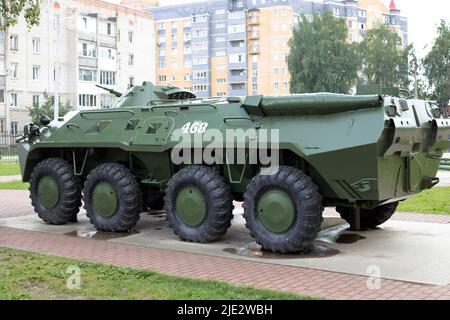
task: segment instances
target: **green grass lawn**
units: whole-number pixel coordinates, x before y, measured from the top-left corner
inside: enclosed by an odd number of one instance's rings
[[[12,181],[14,182],[10,182],[0,183],[0,190],[28,190],[29,186],[29,183],[24,183],[20,181]]]
[[[196,280],[164,275],[155,272],[116,267],[20,251],[0,247],[0,299],[138,299],[175,300],[182,299],[195,300],[199,299],[258,300],[287,299],[291,300],[304,299],[313,299],[310,297],[239,286],[229,285],[224,282]],[[68,268],[72,266],[79,268],[81,282],[80,289],[71,290],[67,288],[67,281],[73,273],[67,273]]]
[[[20,175],[20,168],[19,164],[13,163],[8,163],[0,162],[0,176],[5,176]]]
[[[414,212],[423,213],[446,214],[450,214],[450,187],[436,187],[432,189],[424,191],[421,193],[399,204],[398,212]]]

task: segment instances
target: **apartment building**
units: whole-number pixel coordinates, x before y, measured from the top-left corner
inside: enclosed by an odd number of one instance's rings
[[[44,92],[53,94],[55,87],[59,88],[61,103],[80,109],[109,108],[115,104],[116,97],[96,87],[97,84],[119,91],[124,91],[131,85],[145,81],[155,81],[154,22],[151,14],[119,5],[97,0],[65,0],[60,2],[50,1],[44,2],[41,12],[40,24],[29,30],[22,18],[17,25],[9,29],[5,34],[1,34],[0,59],[0,131],[18,132],[29,122],[28,107],[42,104]]]
[[[313,1],[297,0],[211,0],[172,6],[150,7],[143,10],[154,14],[156,29],[156,79],[158,84],[169,84],[191,89],[200,97],[229,95],[236,96],[263,94],[288,94],[290,77],[286,61],[289,50],[289,40],[292,36],[292,31],[303,13],[310,18],[314,12],[319,13],[330,11],[336,16],[344,18],[348,26],[348,42],[361,41],[366,31],[379,22],[387,24],[399,33],[405,45],[408,43],[407,22],[392,0],[388,7],[386,1],[378,0]]]

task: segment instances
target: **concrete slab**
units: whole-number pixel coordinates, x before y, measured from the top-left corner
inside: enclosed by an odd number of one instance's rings
[[[439,184],[436,186],[441,187],[449,187],[450,185],[450,171],[444,171],[442,170],[438,172],[438,177],[440,180]]]
[[[75,236],[127,244],[148,247],[260,262],[367,276],[375,267],[380,273],[382,278],[426,284],[439,285],[450,285],[450,225],[399,221],[389,221],[380,230],[356,233],[347,231],[348,226],[340,219],[332,216],[326,217],[320,233],[311,253],[300,255],[278,255],[261,252],[245,228],[241,210],[237,209],[233,224],[226,236],[219,242],[211,244],[181,243],[168,227],[164,214],[150,216],[145,214],[132,233],[124,234],[97,233],[89,223],[85,215],[80,214],[79,223],[60,226],[50,226],[39,220],[37,215],[0,219],[0,226],[71,236]]]

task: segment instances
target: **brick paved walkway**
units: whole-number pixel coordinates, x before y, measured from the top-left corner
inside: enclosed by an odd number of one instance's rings
[[[444,286],[437,286],[425,285],[382,279],[380,290],[371,290],[367,288],[367,277],[324,271],[233,259],[134,246],[99,240],[89,240],[65,236],[0,227],[0,246],[44,253],[48,254],[133,268],[154,270],[166,274],[205,279],[215,279],[231,283],[291,292],[334,299],[441,299],[450,300],[450,285]],[[28,196],[28,191],[18,191],[0,190],[0,218],[33,214]],[[394,219],[423,222],[440,223],[450,223],[450,216],[410,214],[399,213],[395,215]],[[328,215],[333,211],[327,210]]]
[[[103,241],[95,241],[50,234],[35,232],[0,227],[0,246],[45,253],[60,256],[140,269],[148,269],[172,275],[204,279],[214,279],[231,283],[291,292],[334,299],[441,299],[450,300],[450,286],[438,286],[423,285],[383,279],[379,290],[371,290],[367,288],[367,277],[323,271],[232,259],[134,246]]]

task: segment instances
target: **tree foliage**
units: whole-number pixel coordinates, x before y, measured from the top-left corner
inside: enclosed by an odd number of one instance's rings
[[[411,54],[412,46],[404,47],[400,36],[393,30],[384,24],[380,24],[366,32],[364,39],[360,45],[360,50],[362,57],[362,72],[367,83],[372,84],[379,84],[385,87],[400,87],[407,88],[409,84],[409,59]]]
[[[443,19],[438,27],[438,33],[431,50],[423,61],[423,65],[426,76],[431,87],[432,94],[432,98],[438,102],[439,106],[443,109],[448,106],[450,98],[450,26]]]
[[[17,23],[20,16],[23,15],[28,26],[29,27],[39,24],[40,16],[40,5],[43,0],[0,0],[0,5],[1,19],[0,30],[5,30]]]
[[[40,122],[40,116],[45,115],[52,119],[54,118],[54,96],[50,95],[46,92],[44,94],[44,100],[43,104],[39,106],[35,105],[29,108],[29,115],[31,119],[32,123],[37,124]],[[60,103],[59,108],[59,116],[62,117],[70,111],[71,107],[67,105]]]
[[[298,28],[294,29],[293,36],[290,41],[290,52],[288,58],[288,65],[291,75],[290,89],[292,93],[319,92],[323,92],[348,93],[351,88],[356,82],[359,63],[356,44],[350,44],[346,41],[348,36],[346,23],[344,19],[334,17],[329,11],[321,15],[314,14],[310,22],[305,15],[302,16]]]

